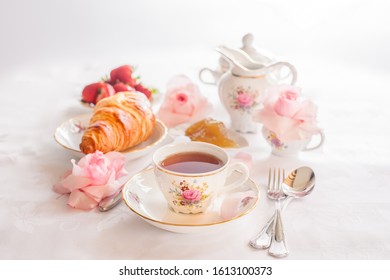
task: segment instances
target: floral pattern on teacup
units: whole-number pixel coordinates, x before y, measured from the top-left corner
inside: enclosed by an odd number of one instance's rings
[[[249,87],[245,88],[241,86],[237,86],[229,95],[230,100],[231,98],[231,103],[230,107],[233,109],[243,111],[241,112],[251,113],[252,109],[258,105],[256,98],[258,94],[257,90],[253,90]]]
[[[186,180],[183,180],[178,183],[175,181],[172,182],[172,187],[168,192],[174,195],[173,204],[177,206],[182,206],[191,209],[197,209],[202,208],[202,203],[211,195],[205,193],[208,188],[207,182],[203,182],[200,186],[196,179],[195,179],[190,182]]]
[[[283,150],[288,148],[288,146],[284,143],[277,137],[275,133],[270,131],[267,137],[267,139],[272,146],[273,147],[278,150]]]

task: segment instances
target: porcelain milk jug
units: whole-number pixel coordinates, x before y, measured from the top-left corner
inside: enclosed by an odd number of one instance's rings
[[[262,57],[257,56],[257,60],[255,60],[246,52],[241,49],[234,49],[224,46],[220,46],[216,49],[224,57],[232,63],[232,67],[219,79],[218,86],[219,96],[222,103],[230,115],[231,121],[231,128],[239,132],[246,133],[256,133],[258,124],[252,120],[252,115],[255,110],[259,108],[260,104],[260,97],[267,88],[273,85],[284,83],[288,83],[292,85],[296,82],[297,74],[295,67],[287,62],[277,62],[264,56]]]

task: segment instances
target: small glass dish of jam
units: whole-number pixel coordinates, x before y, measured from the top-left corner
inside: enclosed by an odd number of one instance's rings
[[[218,146],[222,148],[240,148],[248,146],[248,142],[243,136],[236,132],[225,127],[224,123],[211,118],[207,118],[190,125],[185,131],[185,136],[189,137],[193,141],[197,141],[210,143]]]

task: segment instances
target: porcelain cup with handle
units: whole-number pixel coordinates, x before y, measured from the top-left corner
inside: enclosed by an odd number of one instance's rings
[[[283,141],[277,137],[277,135],[272,131],[264,127],[263,126],[262,133],[264,137],[272,149],[272,154],[279,156],[286,157],[293,157],[297,156],[300,151],[311,151],[319,148],[323,145],[325,138],[324,134],[321,130],[318,134],[319,138],[319,142],[314,145],[312,142],[313,136],[307,139],[299,140]]]
[[[176,213],[195,214],[205,212],[219,195],[233,190],[241,186],[249,178],[249,171],[245,164],[238,162],[232,162],[226,151],[215,145],[201,142],[183,142],[164,146],[158,149],[153,155],[154,172],[160,189],[166,200],[170,209]],[[163,161],[172,156],[183,153],[201,153],[211,155],[219,159],[221,163],[217,169],[206,172],[196,173],[170,170],[163,165]],[[229,184],[225,184],[226,180],[234,170],[239,171],[240,175],[235,182]]]

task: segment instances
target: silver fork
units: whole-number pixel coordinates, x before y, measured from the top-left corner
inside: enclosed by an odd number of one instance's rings
[[[276,179],[275,180],[276,175],[276,171],[274,168],[274,181],[272,191],[273,189],[272,195],[275,199],[275,210],[272,235],[271,244],[268,251],[268,254],[275,257],[286,257],[289,253],[286,243],[285,239],[283,226],[281,214],[281,205],[280,200],[285,196],[282,190],[282,184],[284,180],[285,176],[284,168],[282,173],[278,168],[277,183],[275,183]]]
[[[266,249],[270,247],[274,228],[274,221],[275,215],[273,215],[264,226],[260,232],[256,236],[250,240],[249,244],[253,247],[257,249]],[[271,169],[270,167],[268,177],[268,184],[267,195],[270,199],[275,200],[279,198],[281,199],[286,197],[283,192],[281,195],[278,191],[279,187],[283,181],[285,177],[285,172],[283,168],[281,172],[278,168],[278,176],[276,176],[276,169]],[[286,207],[290,200],[288,198],[283,205],[283,209]]]

